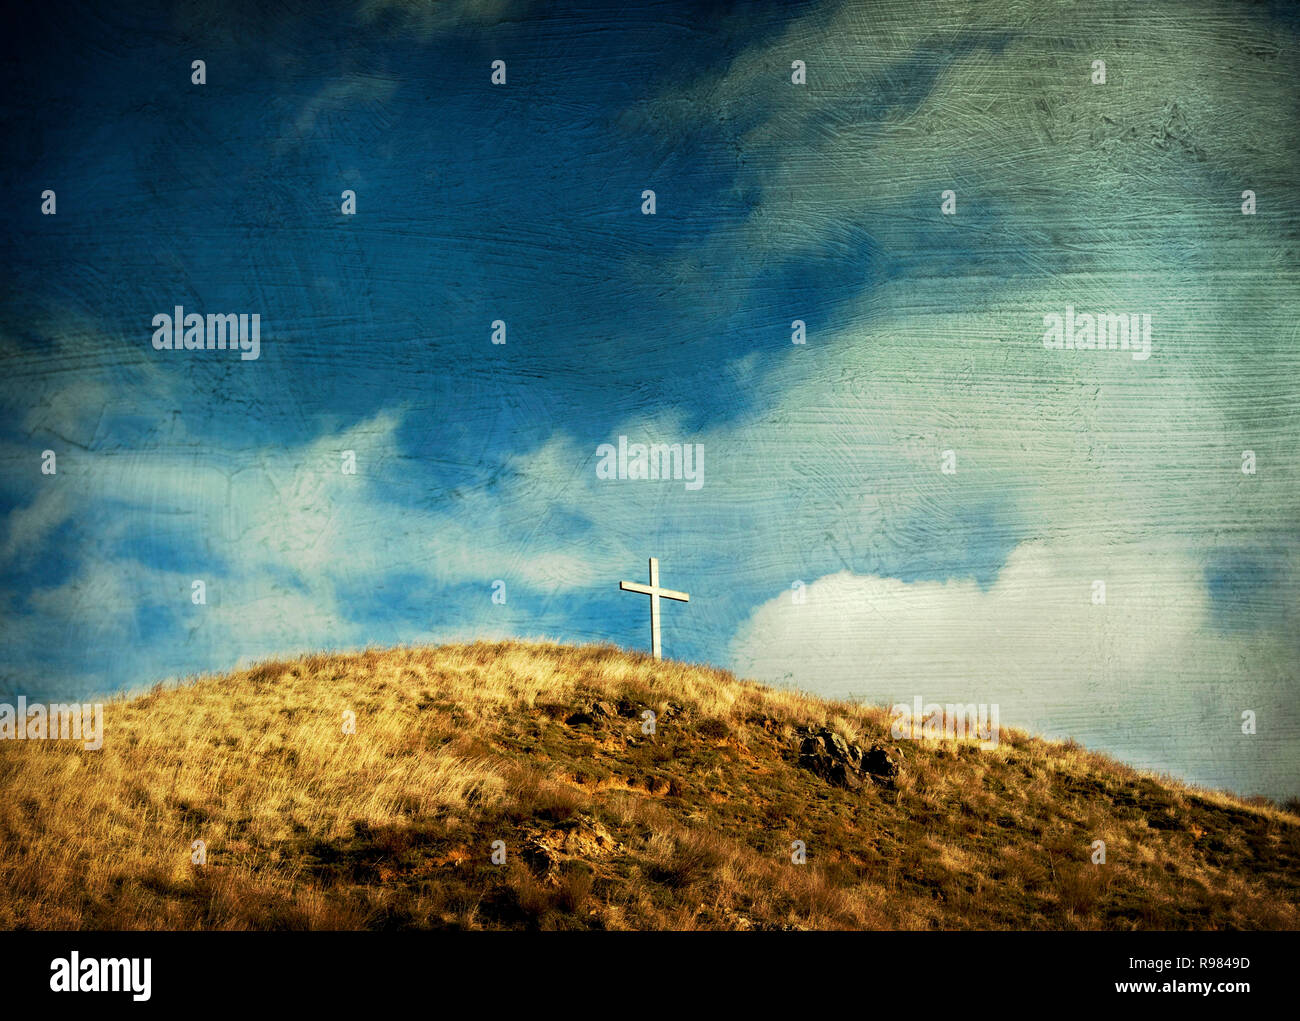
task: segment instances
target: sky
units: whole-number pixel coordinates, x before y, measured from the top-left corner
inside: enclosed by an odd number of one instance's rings
[[[5,16],[0,224],[0,698],[87,698],[306,651],[521,636],[648,647],[647,599],[618,590],[659,557],[662,584],[692,596],[663,606],[664,654],[839,698],[998,703],[1001,724],[1084,742],[1141,767],[1245,793],[1300,795],[1300,484],[1296,17],[1275,4],[882,3],[364,3],[39,5]],[[153,348],[154,316],[185,312],[260,315],[260,356]],[[598,448],[624,437],[703,450],[703,482],[598,478]],[[1151,355],[1044,347],[1045,322],[1068,312],[1150,316]]]

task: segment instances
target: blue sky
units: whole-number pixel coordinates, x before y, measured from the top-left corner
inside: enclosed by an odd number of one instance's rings
[[[1296,167],[1295,23],[1267,7],[1204,4],[1146,23],[1049,3],[1031,24],[1004,24],[985,5],[919,4],[907,11],[825,3],[751,6],[368,2],[261,11],[258,5],[137,5],[108,15],[57,2],[16,16],[3,73],[5,286],[1,292],[0,589],[5,619],[0,690],[55,695],[122,690],[285,652],[503,635],[646,644],[645,600],[617,591],[658,555],[666,585],[693,593],[690,606],[665,606],[665,653],[831,694],[1002,702],[1002,721],[1089,743],[1195,780],[1285,796],[1300,786],[1296,701]],[[1042,318],[1067,306],[1153,315],[1154,358],[1043,349]],[[193,312],[261,314],[261,358],[152,350],[152,317],[178,304]],[[597,480],[595,448],[618,437],[702,445],[706,485]],[[1262,720],[1253,743],[1239,733],[1243,708]],[[1259,214],[1240,215],[1243,188],[1259,194]],[[808,344],[791,344],[791,320],[808,323]],[[191,85],[191,60],[206,60],[207,84]],[[43,450],[57,452],[58,475],[40,474]],[[56,191],[57,215],[41,215],[39,194]],[[340,214],[343,189],[356,191],[357,215]],[[1256,476],[1239,471],[1246,448],[1260,457]],[[192,580],[206,581],[208,604],[190,602]],[[357,475],[339,473],[343,450],[356,452]],[[943,190],[957,192],[956,216],[940,213]],[[1105,607],[1089,599],[1096,578],[1109,584]],[[1096,58],[1107,60],[1107,84],[1088,80]],[[494,59],[506,60],[507,84],[489,82]],[[791,84],[794,59],[807,62],[808,84]],[[492,321],[507,322],[507,344],[490,343]],[[957,474],[939,471],[943,450],[956,451]],[[645,188],[656,191],[657,215],[640,212]]]

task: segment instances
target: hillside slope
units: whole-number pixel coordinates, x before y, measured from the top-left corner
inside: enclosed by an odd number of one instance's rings
[[[823,701],[736,680],[723,671],[655,660],[608,647],[482,643],[308,657],[163,689],[105,706],[104,749],[86,753],[70,742],[0,742],[0,925],[6,928],[863,928],[1296,928],[1300,920],[1300,819],[1283,811],[1145,776],[1097,754],[1008,732],[993,750],[956,742],[893,742],[886,710]],[[1105,841],[1105,865],[1090,862],[1095,840]],[[206,865],[190,861],[195,840],[206,845]],[[642,733],[645,710],[656,713],[655,734]],[[493,864],[493,841],[504,841],[505,864]],[[791,861],[795,840],[806,846],[806,864]],[[355,734],[342,732],[347,711],[355,713]]]

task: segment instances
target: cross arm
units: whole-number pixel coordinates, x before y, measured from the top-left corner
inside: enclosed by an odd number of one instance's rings
[[[660,597],[689,603],[689,594],[675,590],[659,589],[633,582],[620,581],[620,590],[650,595],[658,594]]]

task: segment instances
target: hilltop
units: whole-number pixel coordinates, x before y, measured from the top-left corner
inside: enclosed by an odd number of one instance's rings
[[[0,926],[7,928],[391,928],[395,927],[640,929],[965,928],[1297,928],[1300,924],[1300,818],[1279,808],[1148,776],[1077,746],[1005,731],[995,749],[956,741],[894,742],[886,709],[831,702],[736,679],[724,671],[601,648],[523,642],[312,655],[167,687],[105,706],[103,750],[88,752],[67,741],[0,742]],[[1090,862],[1096,840],[1105,841],[1105,865]],[[806,849],[806,864],[792,862],[796,840]],[[201,839],[207,862],[190,861]]]

